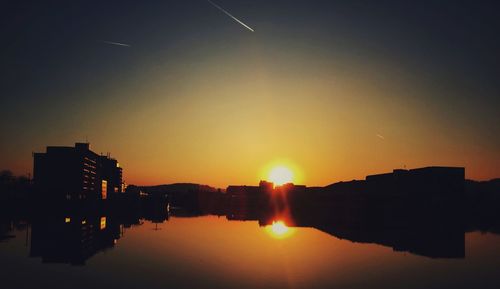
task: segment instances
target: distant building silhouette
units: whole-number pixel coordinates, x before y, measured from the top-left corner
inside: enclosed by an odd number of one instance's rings
[[[462,167],[438,167],[434,166],[407,170],[405,169],[396,169],[391,173],[386,173],[366,176],[366,188],[368,194],[379,194],[412,196],[427,197],[462,197],[464,191],[465,169]]]
[[[49,198],[73,200],[94,199],[106,199],[114,194],[122,192],[122,170],[116,160],[112,159],[108,156],[101,156],[90,150],[89,143],[76,143],[74,147],[52,146],[48,146],[45,153],[35,153],[34,158],[33,179],[36,189],[45,194],[43,198]]]

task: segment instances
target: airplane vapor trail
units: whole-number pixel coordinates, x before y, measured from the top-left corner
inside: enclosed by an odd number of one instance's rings
[[[104,41],[102,42],[107,44],[120,46],[131,47],[131,45],[123,43],[108,41]]]
[[[224,9],[210,0],[207,0],[209,3],[227,15],[240,24],[252,32],[254,32],[254,29],[253,29],[235,17],[228,12]]]

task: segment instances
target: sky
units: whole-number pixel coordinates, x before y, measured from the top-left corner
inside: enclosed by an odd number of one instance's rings
[[[492,1],[275,1],[186,0],[179,1],[8,1],[3,3],[0,12],[2,42],[0,59],[0,169],[9,169],[18,174],[32,173],[32,152],[43,152],[47,145],[70,146],[88,140],[96,153],[109,153],[121,163],[126,183],[144,185],[179,182],[192,182],[224,187],[230,184],[256,184],[274,164],[290,167],[295,175],[294,182],[309,185],[326,185],[340,180],[362,179],[369,174],[387,172],[397,168],[410,168],[434,165],[466,167],[466,178],[482,180],[500,177],[500,33],[499,2]]]

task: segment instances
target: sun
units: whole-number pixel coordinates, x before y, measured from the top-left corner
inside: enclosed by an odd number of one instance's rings
[[[287,183],[291,183],[293,180],[293,175],[292,171],[288,168],[284,166],[277,166],[273,168],[272,168],[269,173],[268,180],[272,182],[276,185],[282,185]]]

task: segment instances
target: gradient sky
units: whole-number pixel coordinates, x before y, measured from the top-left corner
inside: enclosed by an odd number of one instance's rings
[[[431,165],[466,166],[466,178],[487,179],[500,176],[500,5],[498,1],[258,1],[213,1],[256,31],[250,31],[204,0],[180,1],[32,1],[8,1],[1,5],[0,156],[0,169],[11,169],[17,174],[26,174],[32,170],[31,151],[44,151],[46,145],[69,145],[87,139],[96,153],[110,152],[122,164],[126,183],[145,184],[194,182],[223,187],[229,184],[253,184],[262,178],[270,164],[284,164],[294,167],[298,182],[310,185],[322,185],[404,167],[410,168]],[[130,47],[109,44],[105,41],[124,43]]]

